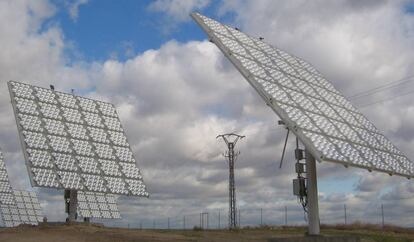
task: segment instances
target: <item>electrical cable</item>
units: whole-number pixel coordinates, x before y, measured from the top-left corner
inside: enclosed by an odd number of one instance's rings
[[[285,140],[284,147],[282,153],[281,161],[280,162],[279,169],[282,168],[283,161],[285,154],[287,144],[289,136],[289,134],[290,130],[288,128],[287,130],[287,134]]]
[[[365,104],[359,106],[359,108],[362,108],[377,104],[379,103],[391,101],[392,100],[406,95],[414,93],[414,89],[413,91],[407,92],[403,94],[400,95],[387,98],[377,101]]]
[[[414,75],[412,75],[396,81],[390,82],[386,84],[364,91],[358,93],[348,97],[348,99],[353,100],[357,99],[374,94],[382,91],[396,87],[409,82],[414,81]]]

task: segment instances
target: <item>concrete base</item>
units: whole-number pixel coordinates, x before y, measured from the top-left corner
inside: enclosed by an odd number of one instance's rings
[[[279,238],[274,238],[268,239],[268,242],[360,242],[360,238],[359,237],[351,236],[308,236],[304,237],[299,237]]]

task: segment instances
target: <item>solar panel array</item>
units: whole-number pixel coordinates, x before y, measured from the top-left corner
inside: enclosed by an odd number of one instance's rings
[[[70,189],[138,196],[148,196],[141,174],[115,109],[112,104],[17,82],[9,81],[8,85],[17,124],[31,180],[33,186]]]
[[[113,195],[109,194],[90,192],[84,192],[78,191],[78,206],[77,210],[79,216],[86,218],[92,218],[115,219],[121,219],[120,213],[118,209],[117,203],[117,197]]]
[[[0,204],[15,204],[11,186],[9,181],[8,174],[6,169],[2,152],[0,150]]]
[[[12,191],[16,201],[16,203],[11,205],[9,204],[1,204],[0,207],[1,215],[3,222],[6,227],[11,227],[16,226],[20,224],[31,224],[36,225],[43,220],[43,215],[40,204],[36,195],[37,194],[33,192],[23,191]]]
[[[306,146],[315,158],[321,161],[330,161],[344,164],[408,177],[414,177],[414,164],[405,156],[369,121],[342,95],[338,92],[328,80],[311,65],[300,58],[296,57],[266,43],[260,39],[248,36],[242,32],[197,13],[193,13],[192,17],[202,28],[225,55],[235,66],[267,103]]]

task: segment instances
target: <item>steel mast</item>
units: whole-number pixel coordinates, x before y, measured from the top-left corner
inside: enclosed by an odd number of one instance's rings
[[[228,150],[222,155],[227,158],[229,166],[229,212],[228,225],[229,229],[233,229],[237,228],[236,194],[235,189],[234,164],[240,152],[235,152],[234,149],[236,144],[238,140],[246,137],[233,133],[218,135],[215,139],[221,138],[226,142]]]

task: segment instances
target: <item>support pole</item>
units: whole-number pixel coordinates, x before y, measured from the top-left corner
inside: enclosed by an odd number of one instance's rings
[[[285,206],[285,226],[289,225],[288,224],[288,223],[287,220],[288,222],[287,213],[287,206]]]
[[[209,227],[209,213],[207,212],[204,212],[200,213],[200,228],[203,229],[208,229]]]
[[[346,204],[344,204],[344,220],[346,226],[347,224],[347,211]]]
[[[183,228],[185,231],[186,227],[186,220],[184,215],[183,217]]]
[[[237,214],[236,205],[236,195],[235,188],[234,167],[234,159],[235,161],[234,144],[229,142],[228,146],[229,152],[228,150],[229,171],[229,227],[231,228],[235,228],[237,227],[237,223],[236,212]]]
[[[260,210],[260,225],[263,226],[263,212],[261,207]]]
[[[220,209],[218,212],[218,229],[220,229]]]
[[[320,235],[320,222],[319,215],[318,196],[317,183],[316,164],[315,159],[307,149],[306,152],[306,162],[307,184],[307,188],[308,210],[308,235]]]
[[[233,133],[219,135],[215,138],[222,138],[225,142],[227,146],[228,150],[224,155],[227,159],[229,166],[229,214],[228,225],[230,230],[237,228],[237,220],[236,197],[235,178],[234,173],[235,161],[240,152],[235,152],[234,149],[236,144],[238,140],[246,137]]]
[[[77,190],[70,189],[66,189],[64,193],[65,202],[66,206],[66,211],[68,214],[67,222],[75,222],[77,218],[77,206],[78,202],[77,197]]]
[[[238,216],[239,214],[238,219],[238,225],[240,229],[241,227],[241,211],[239,207],[238,212]]]
[[[207,215],[207,229],[209,229],[209,213],[205,214]]]

